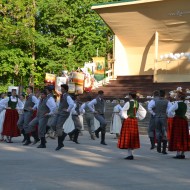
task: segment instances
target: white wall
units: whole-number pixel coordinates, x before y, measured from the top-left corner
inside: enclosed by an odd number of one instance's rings
[[[117,36],[115,36],[114,45],[114,56],[115,60],[114,67],[114,75],[116,78],[119,74],[119,76],[124,76],[129,75],[130,72],[128,66],[127,53],[124,47]]]

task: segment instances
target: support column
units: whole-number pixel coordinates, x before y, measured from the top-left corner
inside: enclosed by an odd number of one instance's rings
[[[155,35],[155,51],[154,66],[154,82],[156,82],[155,78],[157,74],[157,69],[158,55],[158,50],[159,36],[158,32],[156,30]]]

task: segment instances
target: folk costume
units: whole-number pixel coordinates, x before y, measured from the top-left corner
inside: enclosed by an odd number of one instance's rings
[[[46,128],[49,117],[55,113],[56,109],[56,104],[54,99],[52,96],[48,96],[44,98],[41,98],[40,100],[37,109],[37,113],[35,118],[30,122],[28,126],[25,130],[25,132],[27,136],[27,141],[30,141],[29,137],[29,133],[32,132],[34,132],[36,129],[37,124],[38,126],[38,133],[35,137],[36,139],[39,137],[41,141],[41,144],[36,148],[46,148],[46,139],[45,141]]]
[[[80,109],[80,112],[83,112],[83,110],[85,111],[84,115],[87,125],[90,136],[92,140],[95,140],[94,131],[95,131],[94,124],[94,116],[93,112],[89,109],[88,104],[90,101],[83,103]]]
[[[30,141],[28,136],[26,136],[25,130],[27,130],[28,125],[32,119],[34,110],[36,110],[38,103],[39,102],[37,98],[32,94],[33,93],[29,94],[26,98],[26,101],[24,105],[24,109],[22,110],[24,110],[23,114],[21,114],[19,115],[19,119],[17,123],[18,126],[20,130],[24,137],[23,142],[25,143],[22,145],[27,145],[31,143],[31,141]],[[36,139],[35,140],[36,135],[35,131],[34,133],[33,131],[32,135],[34,138],[34,144],[38,141],[40,140]]]
[[[169,114],[171,114],[175,111],[175,115],[173,119],[173,122],[171,130],[171,134],[169,144],[169,151],[177,151],[177,155],[173,158],[181,159],[184,159],[185,157],[185,156],[184,152],[189,151],[190,151],[190,141],[189,132],[188,123],[187,119],[185,115],[187,111],[187,106],[182,99],[170,107],[169,112]]]
[[[151,113],[154,118],[155,123],[157,146],[157,152],[160,153],[167,154],[166,150],[167,146],[167,111],[169,107],[168,99],[167,101],[162,95],[159,99],[153,100],[151,104],[148,109],[150,113]],[[161,146],[162,142],[163,144],[163,148],[161,152]]]
[[[79,134],[82,128],[82,123],[80,118],[81,112],[80,113],[81,102],[77,100],[75,100],[74,106],[71,111],[71,114],[74,125],[74,129],[69,135],[72,137],[73,136],[72,140],[77,144],[79,144],[78,139]]]
[[[156,141],[155,132],[156,134],[155,129],[156,131],[155,126],[155,118],[153,114],[151,114],[150,117],[148,129],[148,135],[150,140],[151,146],[150,150],[151,148],[151,150],[155,148],[155,139]],[[153,101],[157,100],[158,98],[159,100],[159,96],[156,95],[148,104],[148,109],[149,111],[151,104],[152,106]],[[158,91],[153,92],[155,93]]]
[[[112,134],[116,134],[116,138],[118,138],[121,130],[122,123],[120,114],[119,114],[122,109],[121,105],[120,104],[116,104],[118,105],[114,106],[112,117],[112,119],[110,129],[110,133]]]
[[[173,119],[175,115],[175,112],[168,114],[167,123],[167,137],[168,143],[170,140],[171,134],[173,123]],[[175,102],[169,102],[169,110],[171,106],[175,104]]]
[[[102,97],[98,96],[97,97],[88,103],[87,105],[90,110],[90,111],[94,113],[94,117],[99,121],[100,125],[100,126],[95,132],[96,137],[99,138],[99,132],[101,132],[101,140],[100,144],[104,145],[108,145],[105,142],[106,127],[107,123],[105,119],[104,112],[105,114],[105,101]]]
[[[20,99],[15,96],[10,96],[0,101],[0,107],[6,109],[5,116],[4,120],[3,127],[2,135],[8,137],[7,142],[9,143],[13,142],[11,140],[12,137],[16,137],[20,136],[20,132],[17,126],[18,118],[19,120],[19,115],[17,109],[23,109],[23,105],[24,106]]]
[[[134,158],[132,152],[132,150],[140,148],[140,144],[138,126],[138,122],[137,117],[139,117],[139,119],[144,119],[144,118],[146,115],[146,110],[133,98],[129,100],[131,101],[126,102],[123,108],[122,107],[121,115],[124,119],[121,130],[119,139],[118,140],[118,148],[123,149],[128,149],[128,157],[124,158],[126,159],[133,160]]]
[[[69,117],[71,109],[73,108],[74,104],[74,102],[70,96],[67,92],[66,92],[61,95],[60,100],[59,106],[57,112],[50,125],[51,127],[56,129],[56,132],[58,136],[58,145],[56,149],[54,150],[58,150],[65,146],[64,145],[63,142],[65,138],[67,135],[68,134],[64,132],[63,127],[64,124]]]

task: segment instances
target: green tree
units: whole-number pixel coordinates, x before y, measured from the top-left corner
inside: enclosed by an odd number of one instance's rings
[[[90,61],[92,57],[96,55],[96,51],[98,47],[99,56],[107,56],[108,53],[112,53],[112,33],[102,20],[91,8],[93,4],[109,2],[106,0],[96,1],[94,0],[3,0],[0,4],[0,65],[0,79],[3,85],[8,85],[12,80],[17,86],[22,82],[25,86],[30,82],[34,82],[35,86],[39,86],[43,85],[45,72],[49,72],[57,74],[64,69],[71,70],[83,65],[85,61]]]

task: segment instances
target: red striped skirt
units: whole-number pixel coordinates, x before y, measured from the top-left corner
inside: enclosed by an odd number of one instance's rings
[[[138,123],[137,119],[128,118],[124,120],[122,126],[120,136],[118,140],[118,148],[123,149],[136,149],[140,148],[139,132],[138,129]]]
[[[187,120],[176,116],[176,117],[173,118],[173,124],[172,126],[170,139],[169,144],[169,151],[190,151],[190,145],[189,147],[190,142],[189,131],[188,125],[188,121]]]
[[[173,118],[168,118],[167,121],[167,136],[168,142],[170,139],[171,133],[173,122]]]
[[[9,109],[7,109],[5,114],[5,118],[3,126],[3,130],[2,135],[14,137],[16,137],[20,136],[20,131],[17,126],[17,124],[19,117],[17,110]]]

